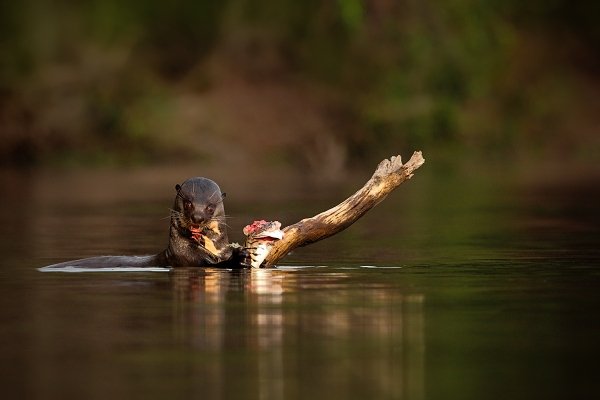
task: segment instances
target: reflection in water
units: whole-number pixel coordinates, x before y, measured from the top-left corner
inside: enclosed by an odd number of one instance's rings
[[[160,219],[171,202],[170,178],[117,173],[90,176],[90,170],[67,177],[61,170],[51,174],[0,174],[0,182],[7,188],[0,211],[1,290],[0,303],[0,376],[4,378],[3,398],[85,399],[178,398],[425,398],[437,399],[460,398],[503,398],[508,387],[521,398],[598,398],[597,369],[600,296],[599,186],[595,178],[577,185],[570,176],[567,184],[518,184],[504,168],[499,176],[480,175],[474,168],[464,168],[465,174],[443,168],[426,169],[410,189],[383,202],[373,213],[347,231],[290,257],[286,262],[333,264],[337,267],[244,271],[201,270],[148,273],[41,274],[35,268],[67,259],[105,254],[150,254],[165,244],[165,221]],[[341,197],[321,198],[313,210],[298,179],[288,179],[267,188],[280,200],[267,204],[263,198],[228,205],[234,232],[255,215],[268,215],[274,210],[285,210],[286,215],[275,217],[293,221],[333,204]],[[403,268],[356,268],[363,263]],[[245,179],[227,187],[253,186]]]
[[[248,379],[258,398],[265,399],[328,392],[340,398],[355,398],[365,394],[375,394],[391,398],[424,398],[424,336],[423,295],[403,295],[398,288],[383,285],[373,286],[359,282],[353,287],[348,273],[331,272],[305,274],[301,271],[262,270],[229,271],[206,269],[179,269],[172,272],[175,311],[174,332],[179,343],[216,356],[202,373],[209,372],[221,395],[228,395],[228,379],[232,374],[241,379]],[[311,382],[308,388],[298,382]]]

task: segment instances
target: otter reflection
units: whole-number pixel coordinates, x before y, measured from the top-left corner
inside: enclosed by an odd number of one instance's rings
[[[203,368],[202,374],[218,387],[217,392],[223,396],[241,388],[230,383],[229,376],[243,377],[244,389],[261,398],[305,397],[325,393],[337,398],[355,398],[363,390],[369,394],[375,393],[388,398],[423,398],[424,376],[424,323],[422,295],[404,295],[398,287],[356,281],[356,276],[329,269],[308,268],[295,270],[261,269],[230,271],[215,269],[176,269],[171,275],[174,298],[174,334],[181,344],[211,355],[209,366]],[[300,384],[309,381],[311,385]]]

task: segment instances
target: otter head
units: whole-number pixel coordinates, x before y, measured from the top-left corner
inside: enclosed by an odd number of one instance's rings
[[[222,234],[219,225],[224,222],[225,216],[223,204],[223,199],[225,195],[214,181],[206,178],[196,177],[187,180],[180,185],[178,183],[175,187],[177,193],[175,198],[171,220],[174,228],[178,231],[180,235],[201,244],[201,240],[205,235],[213,236]]]

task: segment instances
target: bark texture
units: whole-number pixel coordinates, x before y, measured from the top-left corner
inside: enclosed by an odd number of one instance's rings
[[[271,267],[295,248],[307,245],[329,237],[343,230],[355,222],[368,211],[379,203],[398,186],[413,176],[413,172],[425,162],[421,152],[417,150],[412,156],[408,162],[402,165],[401,156],[393,156],[380,162],[373,175],[362,188],[338,205],[315,216],[300,221],[283,229],[284,233],[284,238],[276,242],[264,262],[262,267]]]

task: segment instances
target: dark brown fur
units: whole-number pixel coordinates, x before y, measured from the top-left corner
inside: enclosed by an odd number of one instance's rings
[[[243,257],[239,248],[232,247],[229,243],[226,228],[223,201],[225,195],[214,181],[206,178],[198,177],[186,180],[182,185],[176,185],[176,194],[170,220],[169,243],[165,250],[155,255],[143,256],[101,256],[65,262],[45,267],[41,270],[51,270],[64,269],[69,267],[82,268],[162,267],[200,267],[204,266],[233,267],[240,267],[240,261]]]
[[[171,215],[171,221],[169,241],[169,245],[163,253],[168,265],[173,266],[198,266],[216,264],[229,260],[233,254],[229,245],[225,221],[225,214],[223,204],[224,195],[217,184],[212,180],[205,178],[193,178],[186,181],[181,185],[176,186],[177,193]],[[190,228],[194,226],[201,230],[203,240],[195,241]]]

